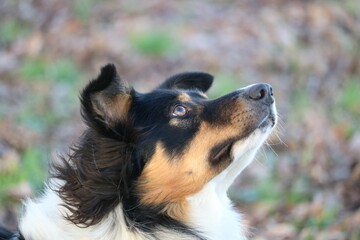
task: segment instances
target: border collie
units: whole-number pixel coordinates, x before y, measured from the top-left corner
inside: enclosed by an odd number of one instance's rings
[[[195,72],[177,74],[169,78],[161,85],[149,93],[141,93],[128,86],[119,76],[114,65],[110,64],[103,67],[98,77],[90,82],[81,93],[81,113],[87,128],[77,144],[72,147],[69,154],[51,168],[51,175],[43,196],[25,202],[24,213],[20,219],[19,232],[11,237],[8,232],[9,239],[42,240],[80,240],[84,239],[99,240],[180,240],[184,239],[211,240],[247,240],[246,227],[242,216],[233,206],[227,195],[227,190],[237,176],[252,160],[255,154],[276,125],[277,115],[271,86],[267,84],[255,84],[235,91],[214,100],[209,100],[205,93],[212,85],[213,77],[207,73]]]

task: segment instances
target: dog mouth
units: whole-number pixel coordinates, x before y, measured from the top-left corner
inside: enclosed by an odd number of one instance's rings
[[[231,159],[231,151],[233,146],[236,141],[235,139],[230,139],[220,144],[212,149],[210,155],[210,161],[212,165],[218,165],[218,164]]]
[[[257,128],[264,129],[262,128],[266,128],[270,126],[272,129],[276,124],[276,117],[275,115],[272,111],[262,120]]]
[[[229,139],[222,143],[212,149],[210,156],[211,162],[214,164],[226,161],[227,160],[231,161],[231,155],[232,149],[235,143],[241,140],[246,138],[257,129],[261,129],[262,131],[266,131],[266,129],[273,128],[276,124],[276,118],[275,114],[271,111],[260,123],[260,124],[241,136]]]

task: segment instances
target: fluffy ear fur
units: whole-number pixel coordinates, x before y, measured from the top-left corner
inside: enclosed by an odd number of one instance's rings
[[[81,138],[79,143],[74,146],[70,155],[61,158],[62,162],[54,164],[51,172],[53,178],[61,180],[62,185],[55,184],[54,190],[58,192],[69,212],[66,218],[75,224],[86,227],[97,223],[121,202],[129,198],[130,186],[132,182],[132,176],[136,175],[133,171],[134,160],[133,147],[137,137],[137,133],[128,114],[131,104],[134,91],[128,88],[126,84],[117,74],[115,66],[109,64],[102,68],[99,76],[88,84],[81,94],[82,116],[89,127]]]
[[[211,87],[213,80],[213,76],[207,73],[197,72],[190,72],[186,73],[181,73],[173,76],[167,79],[164,83],[159,86],[159,88],[166,89],[172,89],[176,88],[181,89],[196,89],[205,92]]]
[[[81,111],[86,123],[91,127],[100,128],[104,127],[111,128],[118,122],[124,121],[131,106],[131,94],[132,90],[128,87],[127,83],[121,79],[117,73],[115,66],[113,64],[109,64],[101,68],[101,72],[98,77],[90,82],[84,89],[81,94]]]

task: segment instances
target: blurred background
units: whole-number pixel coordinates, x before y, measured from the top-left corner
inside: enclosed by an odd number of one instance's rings
[[[21,212],[21,198],[41,194],[49,162],[60,153],[66,153],[84,128],[79,113],[78,93],[88,80],[96,76],[101,66],[109,62],[115,63],[121,76],[140,91],[149,91],[167,77],[178,72],[195,70],[209,72],[215,76],[215,84],[210,93],[213,98],[255,82],[268,82],[274,88],[280,120],[278,128],[251,166],[247,168],[231,189],[230,195],[246,216],[255,239],[360,240],[360,26],[360,0],[303,0],[269,0],[177,1],[155,0],[144,1],[48,0],[0,0],[0,224],[16,229],[17,217]]]

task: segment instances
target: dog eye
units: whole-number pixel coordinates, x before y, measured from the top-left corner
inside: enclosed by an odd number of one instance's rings
[[[172,115],[174,116],[181,117],[186,115],[188,111],[187,108],[181,105],[177,105],[173,110]]]

